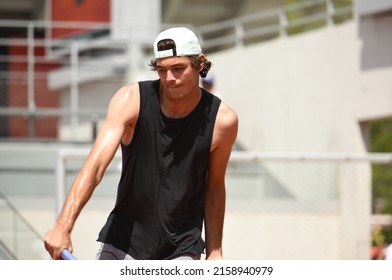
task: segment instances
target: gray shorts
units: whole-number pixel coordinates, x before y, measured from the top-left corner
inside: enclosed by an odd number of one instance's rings
[[[102,243],[98,252],[96,255],[96,259],[99,260],[136,260],[136,259],[119,249],[109,244],[103,243]],[[179,256],[172,259],[173,260],[199,260],[201,259],[201,255],[186,254]]]

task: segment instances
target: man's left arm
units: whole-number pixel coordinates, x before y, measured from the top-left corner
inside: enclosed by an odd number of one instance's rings
[[[205,230],[206,252],[206,259],[223,259],[222,246],[223,228],[224,222],[226,198],[225,181],[225,175],[232,148],[237,136],[238,126],[238,119],[236,113],[225,104],[221,104],[217,117],[214,129],[212,144],[212,150],[210,155],[209,172],[205,200]]]

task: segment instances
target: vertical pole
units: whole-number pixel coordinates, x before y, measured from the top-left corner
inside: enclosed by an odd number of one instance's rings
[[[127,53],[128,63],[127,67],[127,71],[125,77],[124,83],[127,84],[131,82],[133,82],[136,77],[136,68],[137,70],[136,61],[137,60],[136,53],[136,48],[135,43],[130,40],[128,44]]]
[[[279,9],[279,24],[280,36],[281,38],[285,38],[287,37],[287,33],[288,21],[285,8],[283,7]]]
[[[235,38],[236,42],[235,43],[237,48],[242,48],[244,45],[244,27],[241,21],[242,20],[237,20],[235,26]]]
[[[35,92],[34,87],[35,86],[34,79],[34,66],[35,62],[34,55],[34,23],[30,22],[28,25],[28,49],[27,53],[28,57],[27,82],[27,91],[28,115],[28,132],[29,138],[33,138],[35,135],[35,119],[34,115],[36,107],[34,97]]]
[[[353,1],[353,5],[352,9],[353,17],[354,21],[357,23],[357,27],[360,22],[360,17],[358,9],[359,1]]]
[[[13,231],[14,235],[13,240],[13,252],[16,258],[18,258],[19,254],[18,253],[18,236],[17,222],[18,218],[16,213],[14,211],[13,214],[14,220],[13,225],[14,223]]]
[[[66,185],[66,167],[65,158],[64,154],[62,150],[59,150],[57,155],[56,174],[57,183],[56,194],[56,199],[55,203],[56,207],[56,217],[59,215],[62,209],[65,199],[66,193],[65,189]]]
[[[45,20],[46,18],[45,25],[45,52],[47,56],[51,56],[52,52],[51,45],[52,47],[52,27],[53,29],[52,22],[52,17],[51,13],[52,1],[50,0],[45,0]]]
[[[71,45],[71,84],[70,89],[71,123],[71,135],[73,136],[77,135],[78,118],[79,100],[79,79],[78,75],[79,65],[79,59],[78,55],[79,47],[77,42],[72,42]]]
[[[129,41],[128,48],[128,62],[129,60],[127,72],[125,77],[126,81],[125,82],[126,84],[132,82],[134,82],[140,80],[143,75],[144,77],[144,75],[141,71],[143,63],[141,63],[141,58],[144,58],[145,56],[142,51],[142,42],[139,40],[132,40],[134,41]],[[133,38],[132,34],[129,38]]]
[[[334,19],[335,9],[334,5],[333,0],[327,0],[327,23],[328,27],[330,27],[334,26]]]

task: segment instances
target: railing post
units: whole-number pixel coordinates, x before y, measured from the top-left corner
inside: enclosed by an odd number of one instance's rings
[[[71,114],[71,135],[77,135],[77,129],[79,118],[78,119],[79,101],[79,47],[78,42],[72,42],[71,45],[71,68],[70,66],[71,71],[70,76],[71,74],[70,98]]]
[[[128,52],[127,54],[129,63],[128,64],[127,73],[125,76],[126,79],[125,82],[127,84],[130,82],[134,82],[140,79],[141,69],[142,65],[141,60],[144,56],[143,52],[141,51],[142,49],[142,44],[141,42],[136,40],[132,41],[130,39],[128,46]]]
[[[17,218],[18,218],[16,213],[13,213],[14,220],[13,224],[14,222],[13,234],[14,232],[13,243],[13,251],[16,258],[18,258],[18,244],[17,231],[18,233],[17,224]]]
[[[334,5],[333,0],[327,0],[327,23],[328,27],[330,27],[334,26],[334,19],[335,9]]]
[[[35,60],[34,47],[35,49],[34,34],[34,22],[29,22],[27,31],[28,35],[28,45],[27,52],[28,58],[27,80],[28,78],[27,85],[27,92],[28,114],[28,128],[29,138],[34,138],[35,134],[35,119],[34,114],[36,108],[34,94],[35,96],[35,88],[34,90],[35,85],[34,76]]]
[[[288,18],[287,20],[286,9],[283,7],[279,9],[279,23],[280,37],[282,38],[286,38],[287,36]]]
[[[62,151],[63,150],[60,150],[57,155],[56,176],[57,180],[56,197],[56,217],[59,215],[62,209],[65,199],[66,193],[65,189],[66,183],[66,164],[64,155]]]
[[[244,28],[243,24],[241,20],[237,20],[235,26],[235,41],[236,39],[235,46],[238,48],[240,48],[244,46]]]

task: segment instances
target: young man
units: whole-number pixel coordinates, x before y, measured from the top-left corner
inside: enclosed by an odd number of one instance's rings
[[[149,65],[158,72],[159,80],[141,82],[123,87],[114,96],[109,105],[106,117],[91,151],[86,161],[71,188],[63,208],[54,226],[45,236],[45,247],[53,259],[61,259],[61,252],[65,247],[72,252],[71,231],[79,214],[92,195],[95,188],[100,182],[106,169],[120,145],[122,150],[122,172],[118,187],[116,204],[99,234],[98,241],[103,242],[96,259],[200,259],[205,247],[206,259],[222,259],[222,237],[225,209],[225,174],[232,147],[237,136],[238,122],[236,113],[227,105],[218,98],[199,87],[199,76],[206,77],[211,64],[202,52],[197,38],[193,32],[183,27],[167,29],[160,33],[154,43],[154,58]],[[202,238],[203,221],[205,226],[205,242]]]

